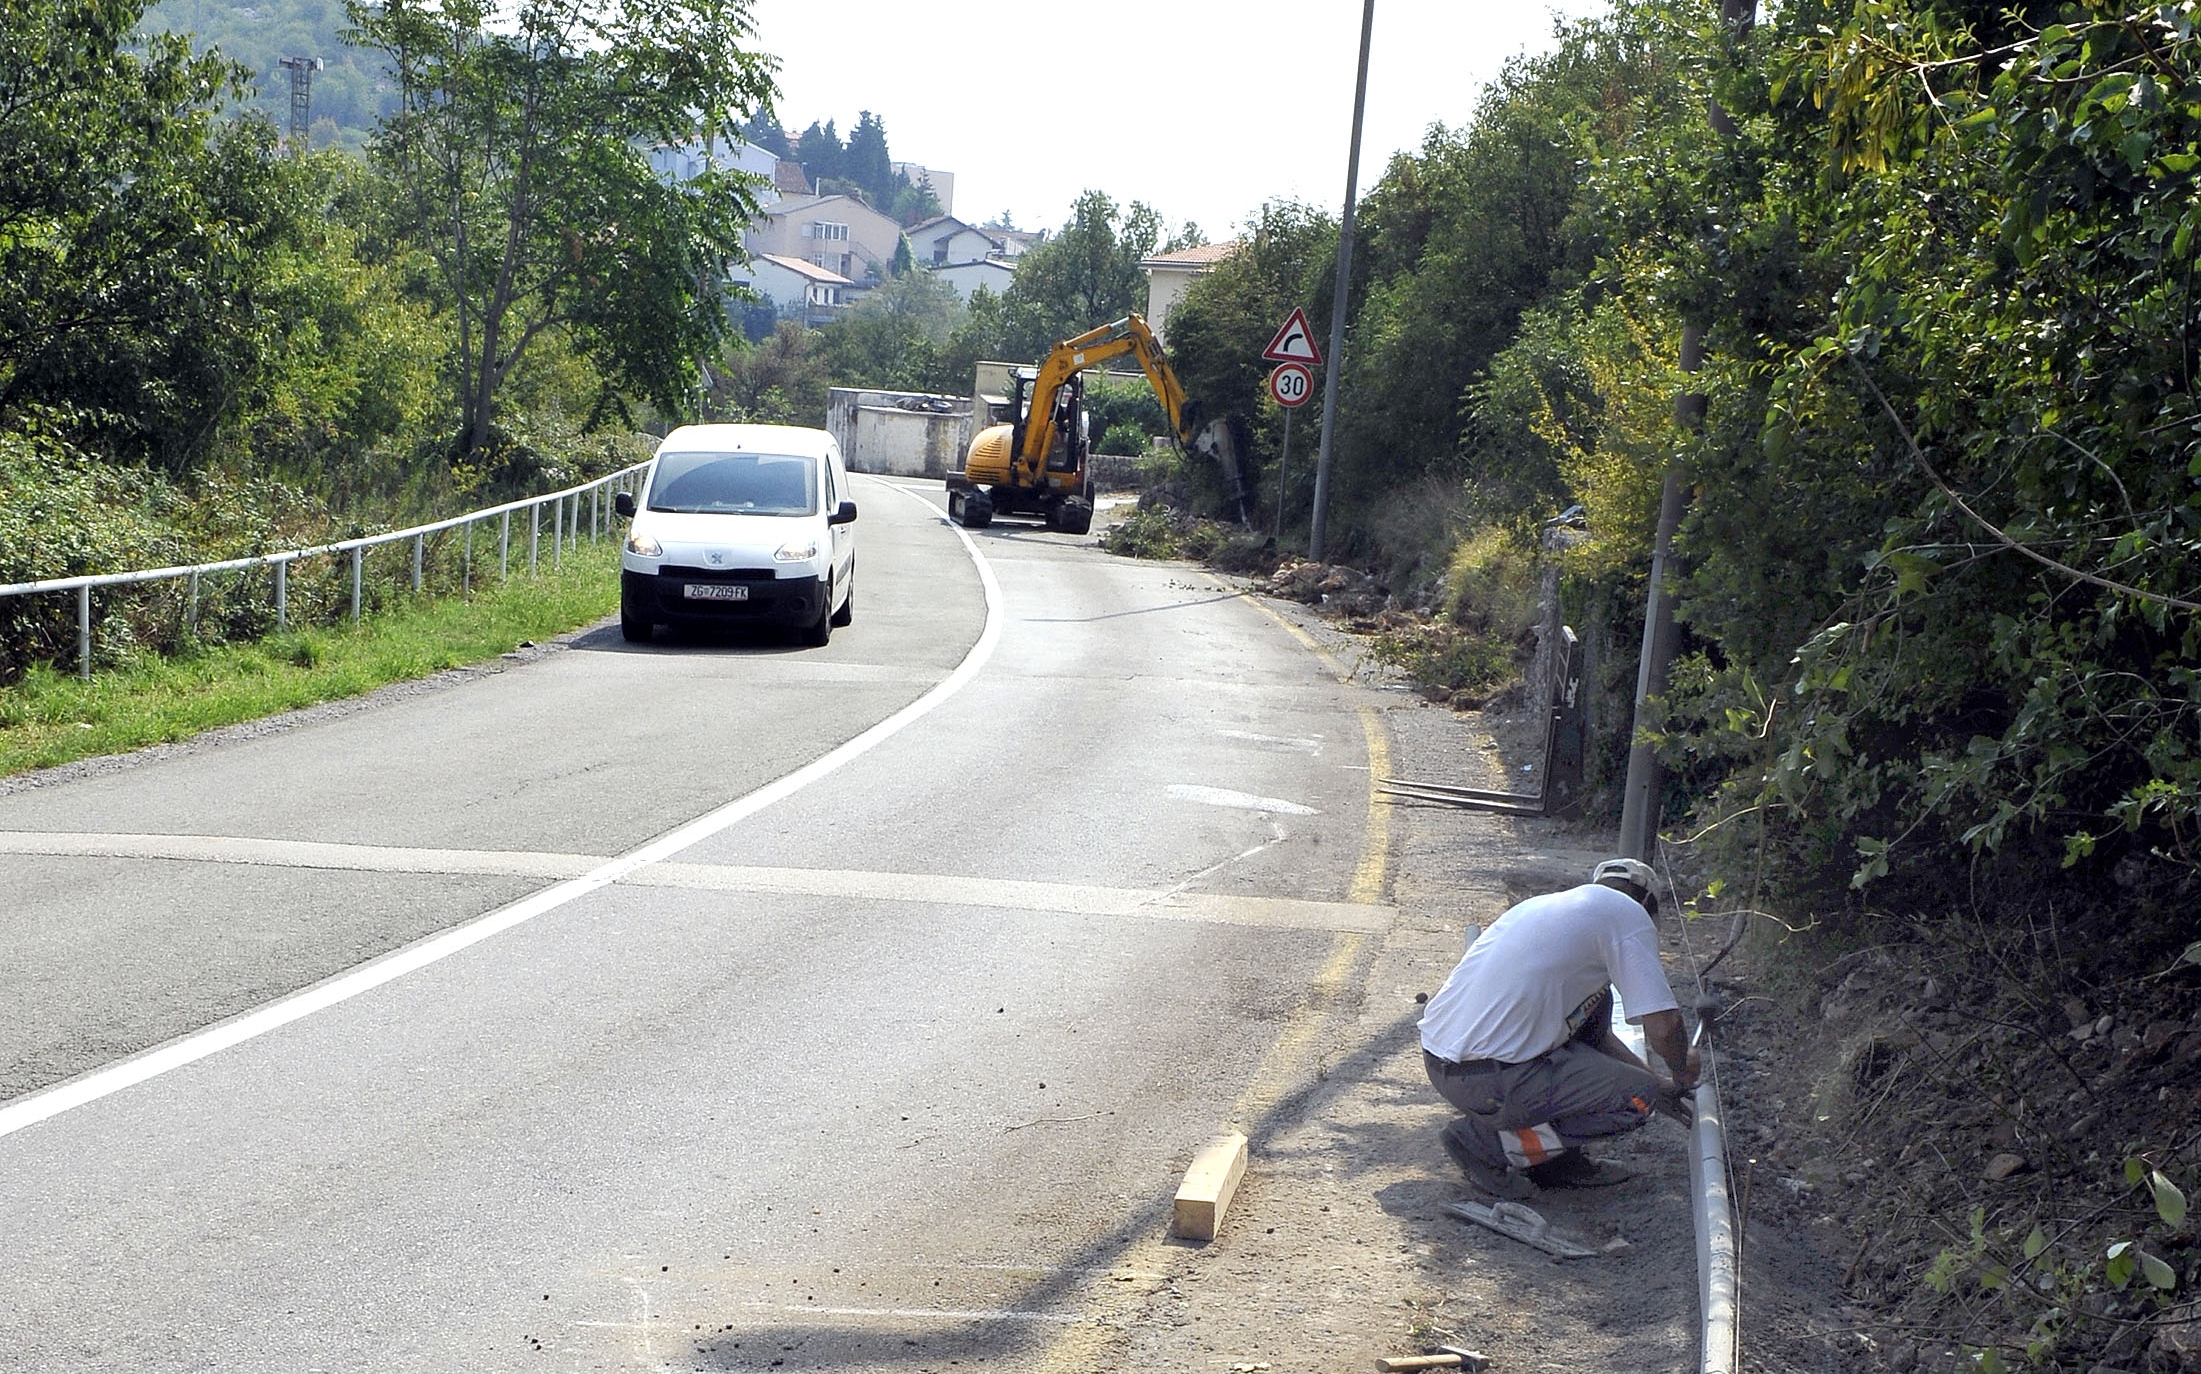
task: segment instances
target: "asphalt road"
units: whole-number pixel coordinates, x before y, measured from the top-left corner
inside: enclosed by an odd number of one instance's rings
[[[857,621],[823,650],[692,637],[628,647],[607,627],[539,658],[224,742],[0,795],[0,1367],[64,1370],[906,1369],[1074,1366],[1107,1347],[1113,1302],[1164,1277],[1168,1196],[1197,1148],[1295,1075],[1294,1040],[1358,933],[1382,931],[1362,720],[1323,664],[1256,606],[1191,569],[1110,559],[1082,541],[1002,525],[964,541],[906,488],[862,482]]]

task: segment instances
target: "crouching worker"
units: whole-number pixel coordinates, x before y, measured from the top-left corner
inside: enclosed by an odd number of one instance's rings
[[[1697,1052],[1686,1044],[1676,1000],[1659,961],[1653,876],[1647,865],[1628,858],[1599,863],[1588,884],[1523,901],[1506,911],[1478,937],[1427,1007],[1420,1024],[1426,1072],[1438,1092],[1463,1114],[1441,1131],[1446,1150],[1475,1186],[1497,1198],[1523,1200],[1542,1187],[1597,1187],[1626,1180],[1630,1170],[1583,1155],[1583,1143],[1632,1131],[1647,1122],[1663,1096],[1675,1111],[1699,1075]],[[1654,1073],[1611,1033],[1612,989],[1617,987],[1630,1023],[1642,1026],[1647,1045],[1673,1070],[1671,1080]]]

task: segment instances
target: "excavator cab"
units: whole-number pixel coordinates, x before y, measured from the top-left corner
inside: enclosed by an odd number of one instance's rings
[[[1089,423],[1083,404],[1083,374],[1072,374],[1054,393],[1048,435],[1049,443],[1043,463],[1044,472],[1061,474],[1083,472],[1089,453]],[[1038,379],[1038,368],[1019,368],[1012,376],[1011,413],[1014,417],[1010,437],[1012,451],[1024,452],[1034,388]]]

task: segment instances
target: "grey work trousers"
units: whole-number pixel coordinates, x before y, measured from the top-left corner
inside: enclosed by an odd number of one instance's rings
[[[1652,1116],[1658,1082],[1647,1070],[1612,1057],[1576,1040],[1531,1061],[1509,1065],[1458,1065],[1424,1050],[1425,1071],[1439,1094],[1464,1115],[1449,1127],[1477,1160],[1496,1170],[1528,1168],[1560,1150],[1638,1129]]]

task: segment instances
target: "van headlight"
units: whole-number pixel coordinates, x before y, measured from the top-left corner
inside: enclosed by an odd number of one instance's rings
[[[781,546],[773,555],[776,562],[802,562],[812,560],[817,556],[819,547],[817,541],[813,539],[791,541]]]
[[[643,557],[654,558],[662,557],[662,547],[656,539],[641,533],[632,533],[628,539],[625,546],[627,551]]]

